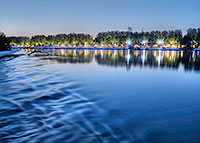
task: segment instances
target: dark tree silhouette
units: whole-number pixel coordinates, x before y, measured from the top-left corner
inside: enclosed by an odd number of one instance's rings
[[[191,42],[192,38],[190,36],[186,35],[182,38],[181,43],[181,45],[185,45],[186,47],[183,48],[191,48]]]
[[[5,33],[0,32],[0,51],[5,50],[7,50],[9,46],[9,44],[8,40],[4,34]]]

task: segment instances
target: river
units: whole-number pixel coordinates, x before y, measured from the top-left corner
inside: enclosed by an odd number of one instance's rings
[[[200,80],[200,51],[195,51],[185,52],[181,51],[143,50],[92,50],[60,49],[54,50],[14,49],[10,51],[0,52],[0,142],[5,143],[93,143],[194,143],[200,142],[200,94],[199,90]]]

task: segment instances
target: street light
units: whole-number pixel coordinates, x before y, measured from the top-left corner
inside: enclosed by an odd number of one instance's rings
[[[143,40],[142,43],[142,45],[146,45],[147,41],[145,40]]]
[[[163,45],[164,42],[161,40],[160,39],[157,43],[159,44],[157,45]]]
[[[128,45],[131,45],[131,41],[129,39],[127,42]]]

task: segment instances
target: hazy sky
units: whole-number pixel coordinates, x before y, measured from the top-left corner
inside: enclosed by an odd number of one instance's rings
[[[24,35],[28,36],[38,34],[51,34],[75,32],[80,32],[89,33],[95,36],[98,32],[112,30],[126,30],[128,26],[132,26],[133,31],[137,31],[159,30],[182,29],[184,33],[186,29],[190,27],[200,27],[200,0],[0,0],[0,31],[2,31],[9,36]]]

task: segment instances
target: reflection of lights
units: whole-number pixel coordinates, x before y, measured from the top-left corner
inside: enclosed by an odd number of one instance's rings
[[[147,41],[145,40],[143,40],[142,43],[142,45],[146,45]]]
[[[127,65],[129,65],[130,55],[130,50],[128,50],[127,57]]]
[[[116,50],[114,50],[113,57],[115,61],[116,54]]]
[[[61,55],[65,55],[65,50],[63,49],[61,49]]]
[[[111,50],[108,50],[108,55],[111,55],[112,54]]]
[[[87,56],[88,52],[87,50],[84,50],[84,55]]]
[[[95,59],[95,52],[93,50],[93,59]]]
[[[172,51],[172,63],[174,59],[174,51]]]
[[[195,59],[196,55],[195,51],[193,51],[193,62],[195,62]]]
[[[158,65],[160,68],[160,63],[162,58],[161,54],[161,50],[159,50],[158,61]]]
[[[98,51],[96,49],[95,51],[95,55],[98,55]]]
[[[145,50],[143,50],[142,57],[142,64],[144,67],[145,58],[146,58],[145,54]]]
[[[101,55],[102,60],[103,58],[103,50],[100,51]]]
[[[157,43],[159,44],[157,45],[163,45],[164,42],[161,40],[160,39]]]
[[[183,56],[183,51],[181,51],[181,59]]]

